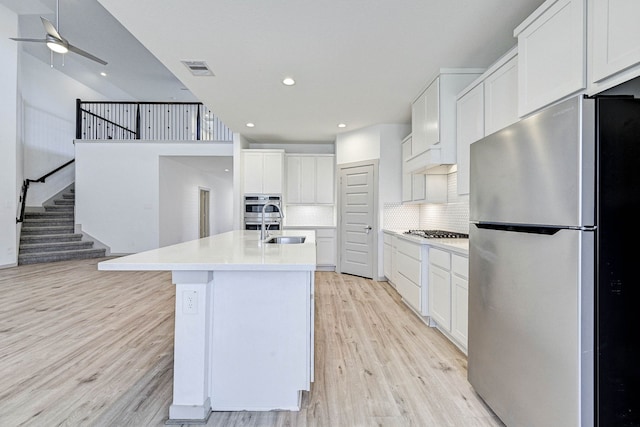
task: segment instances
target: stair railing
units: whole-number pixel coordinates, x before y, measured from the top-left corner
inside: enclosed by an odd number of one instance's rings
[[[20,214],[18,218],[16,218],[16,222],[20,223],[24,221],[24,215],[25,211],[27,194],[30,183],[44,183],[48,177],[54,174],[69,165],[75,162],[75,159],[71,159],[71,160],[44,175],[37,179],[26,179],[23,181],[20,199]]]
[[[229,142],[233,140],[233,132],[203,104],[198,102],[123,102],[101,101],[83,101],[76,98],[76,139],[99,140],[105,139],[122,140],[191,140],[221,142]]]

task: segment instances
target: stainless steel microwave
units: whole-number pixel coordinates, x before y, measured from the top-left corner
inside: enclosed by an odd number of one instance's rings
[[[264,219],[266,224],[270,224],[270,229],[280,229],[281,219],[281,214],[280,209],[282,209],[281,194],[245,194],[244,199],[244,215],[245,229],[255,229],[256,224],[261,224],[263,217],[263,208],[264,210]],[[265,206],[268,202],[273,205]]]

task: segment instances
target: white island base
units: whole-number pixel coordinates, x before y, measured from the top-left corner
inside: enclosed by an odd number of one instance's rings
[[[244,241],[245,262],[230,263],[228,258],[224,264],[218,259],[206,267],[201,262],[177,263],[190,250],[217,252],[224,241],[217,236],[103,262],[98,265],[101,270],[171,270],[176,289],[173,400],[169,410],[169,424],[205,422],[212,411],[239,411],[300,410],[301,391],[309,390],[313,377],[313,348],[315,244],[314,233],[296,230],[295,235],[307,235],[307,242],[299,245],[258,245],[256,232],[229,232]],[[159,263],[168,250],[178,248],[181,255],[159,269]],[[234,245],[236,254],[230,246],[226,257],[238,257],[238,245]],[[256,262],[256,250],[260,253],[261,262]],[[142,264],[144,254],[149,262]]]

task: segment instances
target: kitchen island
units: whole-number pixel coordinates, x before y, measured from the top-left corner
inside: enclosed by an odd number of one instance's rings
[[[314,272],[316,268],[315,231],[292,230],[273,233],[286,236],[305,236],[305,242],[296,244],[277,244],[260,241],[258,231],[235,231],[105,261],[98,264],[99,270],[172,270],[172,281],[176,285],[173,401],[169,409],[169,423],[205,421],[212,410],[233,411],[299,410],[301,390],[309,390],[313,378],[314,348]]]

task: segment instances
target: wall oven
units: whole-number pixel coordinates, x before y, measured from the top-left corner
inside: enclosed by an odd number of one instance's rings
[[[281,198],[281,194],[245,194],[244,199],[244,226],[245,230],[260,230],[263,217],[262,211],[266,203],[271,203],[277,205],[279,209],[282,209]],[[264,215],[265,226],[270,230],[281,230],[281,214],[276,207],[270,205],[266,207]]]

